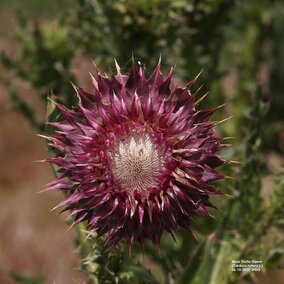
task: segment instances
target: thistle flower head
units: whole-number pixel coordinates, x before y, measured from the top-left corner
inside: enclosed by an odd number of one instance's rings
[[[195,215],[206,214],[211,205],[208,196],[221,193],[210,183],[224,177],[214,169],[224,163],[216,154],[222,147],[220,143],[221,139],[214,133],[214,123],[208,120],[217,109],[197,110],[196,93],[191,93],[190,89],[195,79],[183,87],[178,86],[172,78],[173,70],[166,76],[162,75],[159,63],[150,77],[146,77],[143,68],[139,68],[133,63],[130,75],[122,75],[117,64],[118,74],[111,77],[103,76],[98,70],[92,79],[93,85],[92,92],[88,93],[80,88],[75,87],[79,101],[78,105],[69,110],[62,105],[57,104],[63,118],[58,123],[51,123],[56,129],[55,133],[49,138],[51,146],[56,149],[56,155],[48,160],[58,166],[59,177],[47,186],[47,190],[61,190],[65,192],[65,199],[57,206],[64,206],[64,210],[70,210],[76,224],[86,220],[89,229],[105,236],[112,247],[123,238],[131,245],[135,242],[143,243],[146,237],[158,246],[164,230],[174,234],[178,227],[190,229],[190,220]]]

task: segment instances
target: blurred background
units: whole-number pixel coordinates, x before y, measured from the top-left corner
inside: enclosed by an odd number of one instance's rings
[[[258,200],[266,200],[273,192],[275,175],[281,169],[284,149],[284,1],[262,0],[243,1],[239,0],[139,0],[135,1],[125,0],[0,0],[0,199],[0,283],[42,283],[41,278],[47,283],[84,283],[86,277],[79,271],[80,261],[73,245],[76,233],[63,220],[67,217],[51,210],[62,197],[60,193],[37,194],[54,177],[48,164],[34,162],[48,156],[44,140],[35,135],[44,132],[47,93],[52,90],[59,100],[71,107],[76,100],[70,81],[90,91],[91,87],[88,73],[94,69],[91,58],[102,71],[111,75],[114,71],[114,57],[126,73],[130,67],[130,59],[133,53],[138,65],[146,66],[146,73],[150,75],[161,54],[162,68],[166,73],[172,65],[176,65],[176,78],[183,84],[203,70],[199,85],[203,84],[202,93],[210,92],[202,104],[205,108],[227,103],[216,116],[216,120],[234,116],[217,128],[221,135],[235,137],[227,143],[233,144],[223,155],[227,158],[240,161],[244,164],[243,168],[223,169],[228,173],[235,176],[237,180],[224,183],[224,191],[234,195],[235,189],[248,187],[246,195],[254,187],[260,189],[247,214],[241,215],[244,220],[244,239],[253,225],[266,211],[257,211]],[[257,235],[260,241],[255,251],[264,251],[263,258],[268,267],[267,272],[239,279],[234,283],[283,283],[283,215],[273,215],[277,222],[273,219],[262,235]],[[212,227],[202,232],[206,235],[216,225],[213,221]],[[277,203],[277,211],[283,205]]]

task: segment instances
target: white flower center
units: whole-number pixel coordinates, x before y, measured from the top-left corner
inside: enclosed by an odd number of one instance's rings
[[[112,172],[115,181],[119,183],[122,188],[131,191],[137,190],[138,191],[144,191],[150,188],[156,187],[158,183],[156,179],[158,175],[164,167],[164,162],[161,154],[153,142],[148,134],[141,134],[139,135],[134,133],[129,137],[120,141],[112,155]]]

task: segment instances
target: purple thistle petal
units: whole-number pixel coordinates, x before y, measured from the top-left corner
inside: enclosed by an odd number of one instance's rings
[[[197,105],[196,94],[191,94],[190,89],[197,79],[196,77],[183,88],[175,85],[172,68],[166,78],[160,72],[160,60],[152,74],[147,79],[143,68],[137,68],[133,60],[130,75],[122,75],[117,63],[117,75],[110,77],[102,76],[97,69],[95,76],[91,76],[93,87],[92,94],[74,86],[79,101],[77,106],[70,110],[58,103],[57,106],[63,116],[63,121],[50,123],[56,128],[55,134],[47,138],[50,145],[56,149],[56,157],[50,157],[48,161],[58,166],[59,178],[47,185],[44,191],[57,190],[66,192],[66,198],[55,208],[63,206],[65,210],[70,210],[76,224],[86,221],[89,229],[95,231],[100,235],[106,234],[107,242],[110,246],[115,246],[121,239],[125,239],[131,247],[135,242],[143,243],[145,239],[149,239],[158,247],[164,230],[174,236],[178,226],[190,230],[190,220],[193,215],[208,214],[208,207],[214,207],[208,200],[210,195],[222,193],[210,183],[225,177],[215,169],[225,163],[216,153],[223,147],[220,143],[222,139],[216,135],[214,130],[215,124],[209,121],[212,115],[218,108],[203,110],[194,109]]]

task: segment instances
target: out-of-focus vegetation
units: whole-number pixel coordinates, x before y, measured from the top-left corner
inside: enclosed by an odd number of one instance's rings
[[[79,229],[77,245],[83,259],[82,268],[94,283],[208,283],[212,284],[235,283],[240,277],[250,281],[250,275],[231,271],[231,260],[252,259],[261,260],[267,269],[283,264],[284,185],[283,174],[277,173],[267,165],[267,155],[272,152],[283,155],[284,83],[282,76],[284,72],[284,2],[269,0],[238,1],[234,0],[175,0],[140,0],[136,1],[124,0],[65,0],[59,17],[55,20],[39,21],[33,21],[20,12],[17,38],[21,52],[17,59],[0,50],[0,62],[9,72],[1,72],[0,77],[8,86],[12,104],[40,131],[44,131],[44,121],[38,121],[34,114],[34,107],[20,97],[21,91],[14,82],[17,77],[38,94],[45,104],[48,93],[52,90],[57,99],[70,106],[76,101],[70,82],[76,83],[77,78],[72,72],[73,62],[92,58],[105,72],[112,73],[114,57],[127,72],[130,56],[134,54],[138,64],[145,65],[150,73],[161,54],[164,71],[175,63],[177,79],[185,82],[203,70],[200,81],[204,83],[204,92],[209,91],[209,96],[202,103],[204,107],[226,103],[217,120],[233,115],[230,120],[217,127],[223,135],[236,137],[228,142],[234,144],[222,154],[228,159],[238,160],[241,164],[224,166],[224,172],[235,177],[219,184],[221,189],[230,195],[226,201],[215,200],[221,210],[212,212],[215,218],[195,219],[193,223],[199,242],[185,232],[181,232],[175,244],[168,235],[163,237],[160,253],[148,243],[145,249],[145,261],[141,260],[140,249],[134,250],[130,260],[118,247],[117,258],[106,254],[94,236],[88,242],[82,241],[87,236],[83,228]],[[275,180],[269,191],[263,185],[263,180],[268,177]],[[89,70],[79,70],[87,75]],[[54,4],[52,12],[59,7]],[[29,11],[38,14],[35,3],[35,11]]]

